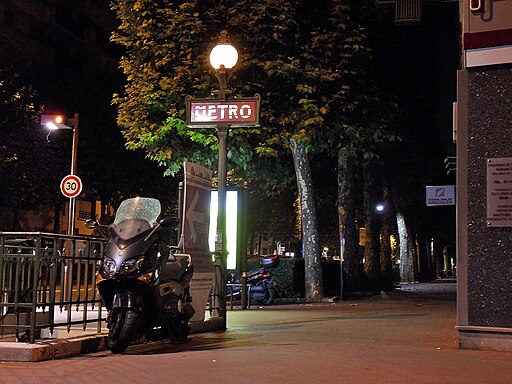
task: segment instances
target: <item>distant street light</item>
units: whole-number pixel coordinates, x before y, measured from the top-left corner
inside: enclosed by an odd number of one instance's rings
[[[75,113],[73,118],[67,118],[64,116],[59,114],[55,115],[41,115],[41,124],[50,130],[58,130],[65,129],[73,131],[72,154],[71,161],[71,175],[76,175],[77,152],[79,121],[79,114]],[[69,200],[67,235],[74,235],[76,208],[76,198],[72,196]]]

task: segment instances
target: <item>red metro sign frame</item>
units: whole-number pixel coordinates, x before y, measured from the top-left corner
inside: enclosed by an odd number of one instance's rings
[[[230,127],[259,127],[260,95],[256,94],[254,97],[230,99],[225,101],[212,99],[186,97],[186,123],[188,127],[205,128],[216,128],[219,124],[224,124]]]

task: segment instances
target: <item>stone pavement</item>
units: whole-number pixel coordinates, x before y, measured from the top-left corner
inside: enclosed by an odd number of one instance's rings
[[[428,284],[411,284],[394,291],[368,298],[331,303],[315,303],[254,307],[247,311],[235,310],[228,312],[228,330],[224,332],[194,334],[190,343],[178,346],[165,341],[132,346],[122,355],[113,355],[108,351],[101,350],[68,358],[35,363],[4,362],[0,364],[0,383],[87,383],[101,380],[110,384],[125,383],[148,383],[156,380],[166,383],[223,383],[240,382],[253,384],[350,383],[426,383],[445,383],[512,384],[512,352],[459,350],[455,323],[455,281],[439,281]]]

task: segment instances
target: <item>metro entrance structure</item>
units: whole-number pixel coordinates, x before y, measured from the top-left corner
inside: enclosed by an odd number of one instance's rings
[[[227,85],[232,69],[238,61],[238,53],[235,47],[229,43],[227,30],[222,30],[219,34],[219,42],[210,52],[210,63],[215,70],[215,74],[219,82],[219,89],[214,92],[217,98],[195,98],[191,96],[186,96],[186,123],[189,128],[211,128],[216,129],[218,138],[218,203],[217,230],[215,241],[215,254],[220,264],[220,276],[217,276],[217,293],[214,305],[219,311],[219,316],[224,319],[224,329],[226,325],[226,291],[227,257],[226,204],[227,170],[227,145],[229,129],[237,127],[258,127],[259,123],[260,96],[238,98],[232,96],[232,91],[228,89]],[[246,307],[247,298],[246,282],[248,278],[242,265],[242,308]]]

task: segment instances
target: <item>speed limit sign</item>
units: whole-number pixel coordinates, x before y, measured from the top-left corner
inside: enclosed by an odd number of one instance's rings
[[[74,175],[66,175],[62,180],[60,184],[60,189],[63,195],[69,198],[73,198],[77,196],[81,193],[82,189],[82,181],[78,176]]]

